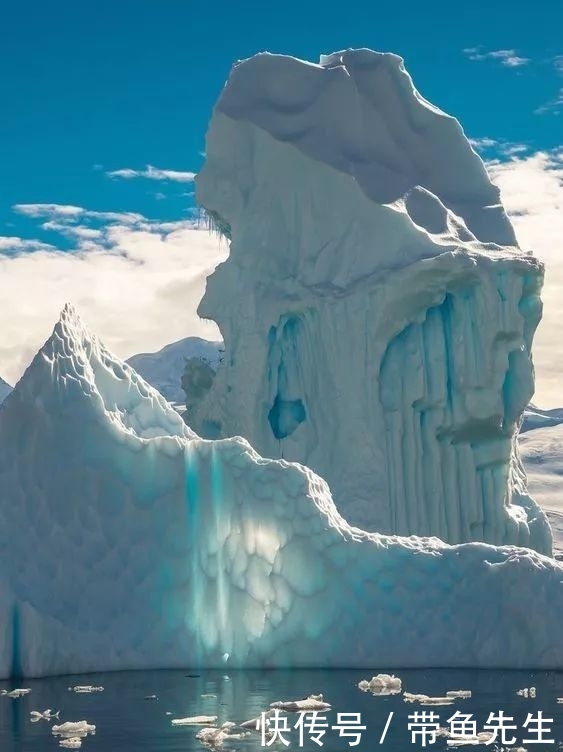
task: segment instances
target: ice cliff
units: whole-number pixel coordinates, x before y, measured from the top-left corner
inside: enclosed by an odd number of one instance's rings
[[[67,306],[53,333],[0,409],[0,677],[116,669],[221,666],[472,666],[563,668],[563,566],[530,550],[473,544],[451,547],[436,539],[388,537],[351,528],[336,511],[327,484],[307,468],[281,460],[263,460],[241,437],[209,442],[196,437],[161,396],[87,331],[74,310]]]
[[[533,393],[532,338],[541,316],[542,265],[532,256],[520,250],[494,184],[456,121],[420,97],[397,55],[352,49],[322,57],[319,65],[280,55],[262,54],[236,64],[215,108],[207,136],[205,165],[197,178],[197,198],[230,241],[230,257],[210,276],[199,313],[217,322],[225,341],[225,356],[210,392],[188,419],[195,430],[208,437],[242,435],[264,456],[279,457],[305,464],[327,480],[339,510],[351,524],[386,533],[435,535],[451,543],[478,540],[496,544],[522,544],[549,554],[552,536],[544,514],[529,496],[515,438],[522,411]]]

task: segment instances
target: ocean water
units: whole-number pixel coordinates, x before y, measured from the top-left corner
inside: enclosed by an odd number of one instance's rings
[[[234,671],[229,673],[187,670],[88,674],[17,682],[0,682],[0,689],[31,687],[31,693],[19,699],[0,696],[0,752],[44,752],[62,749],[50,730],[56,721],[30,722],[30,710],[60,709],[60,722],[85,720],[96,727],[96,733],[83,739],[81,749],[85,752],[186,752],[206,749],[195,737],[198,727],[173,727],[171,719],[201,714],[218,716],[219,723],[226,721],[240,722],[255,717],[272,702],[302,698],[310,694],[322,693],[333,709],[318,716],[329,725],[318,745],[305,730],[301,747],[299,729],[293,727],[299,717],[297,713],[289,716],[289,732],[283,733],[287,746],[279,741],[267,748],[258,732],[242,739],[224,741],[222,750],[296,749],[342,751],[348,749],[398,751],[423,748],[420,736],[414,741],[407,725],[415,720],[407,717],[417,712],[436,713],[440,726],[447,727],[449,718],[457,711],[471,716],[480,732],[491,713],[513,716],[517,729],[507,734],[516,736],[518,747],[526,738],[538,741],[537,724],[523,727],[529,713],[536,722],[543,713],[545,733],[542,742],[529,741],[523,745],[531,752],[563,748],[563,704],[558,704],[556,697],[563,697],[563,672],[482,671],[476,670],[408,670],[391,672],[402,678],[404,691],[442,696],[449,690],[471,690],[472,697],[447,706],[430,707],[404,701],[402,696],[373,696],[358,689],[358,682],[379,672],[370,670],[310,670]],[[354,738],[342,738],[332,726],[337,724],[339,713],[359,713],[364,730],[357,746],[348,745]],[[102,685],[105,691],[91,694],[76,694],[67,688],[79,684]],[[517,695],[517,689],[536,686],[536,699],[526,699]],[[446,740],[440,737],[433,744],[428,736],[426,747],[439,750],[449,749]],[[383,744],[380,738],[392,712]],[[504,745],[494,743],[479,749],[494,749]],[[144,699],[155,694],[158,699]]]

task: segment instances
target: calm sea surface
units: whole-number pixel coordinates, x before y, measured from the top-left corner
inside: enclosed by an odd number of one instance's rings
[[[563,697],[563,672],[480,671],[466,670],[414,670],[390,672],[402,678],[404,691],[442,696],[449,690],[472,690],[472,699],[457,700],[454,705],[430,707],[404,702],[402,696],[373,696],[357,689],[358,681],[378,673],[370,670],[296,670],[292,671],[236,671],[231,673],[175,671],[133,672],[81,675],[26,681],[18,683],[0,682],[0,689],[12,690],[15,686],[32,688],[31,694],[19,699],[0,697],[0,752],[43,752],[62,749],[50,730],[56,721],[30,722],[30,710],[60,709],[60,722],[85,720],[96,727],[96,734],[83,739],[81,750],[85,752],[188,752],[207,749],[195,738],[198,727],[173,727],[170,719],[201,714],[218,716],[219,723],[226,721],[241,722],[257,716],[273,701],[299,699],[308,695],[322,693],[333,708],[324,714],[330,727],[337,724],[337,713],[361,713],[361,723],[367,727],[358,746],[350,747],[347,739],[340,738],[337,730],[328,729],[318,745],[305,732],[303,748],[309,750],[382,750],[396,752],[422,748],[419,738],[414,745],[408,727],[410,714],[426,712],[438,714],[440,725],[446,727],[454,711],[471,715],[481,731],[491,712],[512,716],[518,728],[514,732],[520,745],[525,738],[538,738],[538,732],[522,728],[529,712],[536,720],[540,711],[553,721],[544,725],[552,730],[543,736],[555,742],[524,743],[530,752],[563,747],[563,704],[558,704],[556,698]],[[224,742],[222,750],[299,749],[299,729],[293,729],[283,737],[290,743],[262,747],[260,734]],[[79,684],[102,685],[105,691],[93,694],[76,694],[67,688]],[[536,699],[525,699],[517,695],[517,689],[536,686]],[[438,750],[448,749],[446,739],[439,739],[426,747]],[[379,742],[391,711],[392,715],[384,742]],[[293,713],[290,717],[290,729],[299,717]],[[492,744],[479,749],[495,749]],[[155,694],[158,699],[144,699]]]

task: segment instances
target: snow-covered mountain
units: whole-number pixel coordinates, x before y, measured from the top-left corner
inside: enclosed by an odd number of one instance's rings
[[[0,678],[121,669],[211,667],[419,666],[563,668],[563,565],[531,551],[476,543],[451,547],[436,539],[388,537],[351,528],[335,508],[327,484],[306,467],[262,458],[241,438],[205,442],[197,438],[165,400],[128,365],[116,358],[87,329],[69,306],[0,412],[0,645]]]
[[[12,387],[6,382],[1,378],[0,379],[0,405],[3,401],[8,395],[12,390]]]
[[[154,387],[170,402],[174,404],[185,404],[185,394],[181,386],[181,380],[186,360],[193,357],[204,358],[215,370],[218,365],[222,343],[218,342],[212,342],[196,337],[188,337],[167,345],[157,352],[137,354],[126,360],[146,381]]]
[[[349,50],[322,57],[318,65],[267,52],[236,64],[217,102],[206,138],[206,160],[196,179],[196,196],[222,231],[231,238],[229,258],[210,275],[198,313],[217,322],[226,346],[224,362],[207,393],[190,414],[190,426],[207,437],[242,435],[263,455],[298,461],[327,479],[339,508],[350,522],[366,529],[402,534],[436,535],[452,543],[472,540],[528,545],[542,552],[551,551],[551,535],[544,515],[528,494],[515,438],[521,415],[533,393],[532,338],[541,315],[542,265],[519,248],[500,196],[457,121],[421,98],[398,55]]]
[[[563,408],[545,409],[541,409],[530,403],[524,413],[522,424],[520,430],[521,434],[533,429],[559,425],[563,422]]]

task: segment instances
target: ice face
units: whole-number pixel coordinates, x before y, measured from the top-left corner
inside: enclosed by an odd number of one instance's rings
[[[0,677],[134,668],[300,666],[475,666],[563,668],[562,611],[563,566],[530,550],[474,544],[451,547],[434,538],[400,538],[367,533],[350,527],[338,513],[326,483],[307,468],[281,460],[264,460],[241,437],[207,442],[190,431],[160,395],[91,336],[70,306],[0,412],[0,548],[3,562],[0,583]]]
[[[519,248],[495,186],[455,120],[422,99],[396,55],[353,50],[322,57],[320,66],[280,55],[262,54],[236,65],[217,103],[207,136],[206,163],[197,178],[197,199],[229,230],[230,256],[209,278],[199,313],[218,322],[225,344],[225,358],[207,396],[187,419],[197,432],[210,437],[242,435],[264,456],[281,457],[307,465],[327,480],[339,510],[352,525],[388,533],[434,535],[452,543],[479,540],[495,544],[522,544],[550,554],[553,540],[545,516],[528,494],[515,440],[520,417],[533,392],[532,337],[541,316],[542,265]]]

